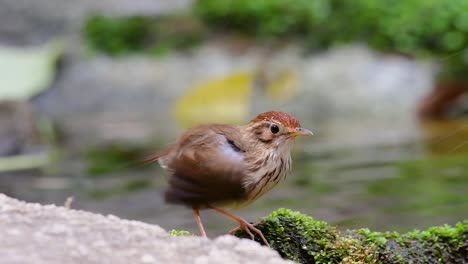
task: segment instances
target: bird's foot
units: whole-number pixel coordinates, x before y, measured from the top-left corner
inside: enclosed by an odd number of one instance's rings
[[[263,235],[261,231],[245,220],[230,213],[222,209],[210,206],[209,205],[210,208],[227,217],[239,223],[239,227],[229,232],[233,236],[237,230],[244,230],[251,238],[251,239],[255,241],[255,237],[252,232],[252,231],[258,234],[261,238],[264,244],[270,247],[269,243],[268,242]]]
[[[230,231],[229,234],[234,235],[239,230],[244,230],[251,238],[251,239],[255,241],[255,237],[252,231],[259,235],[263,242],[263,243],[269,247],[270,247],[269,243],[268,242],[261,231],[251,224],[246,221],[241,221],[239,222],[240,226]]]

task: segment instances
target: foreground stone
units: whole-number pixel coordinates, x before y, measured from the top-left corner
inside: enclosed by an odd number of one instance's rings
[[[172,236],[159,227],[136,221],[131,221],[120,219],[114,216],[106,216],[49,205],[32,204],[16,200],[0,194],[0,262],[5,264],[18,263],[114,263],[200,263],[293,263],[283,259],[274,251],[255,242],[230,236],[223,236],[212,240],[191,236]]]
[[[401,263],[442,263],[446,264],[453,263],[468,263],[468,219],[453,226],[446,225],[432,227],[423,231],[416,230],[405,234],[401,234],[394,232],[373,232],[368,229],[360,229],[340,231],[324,222],[315,220],[306,215],[286,209],[278,209],[256,225],[261,230],[272,247],[284,257],[303,263],[390,263],[394,264]],[[248,237],[245,233],[239,231],[237,235],[241,237]]]
[[[230,236],[223,236],[212,240],[191,236],[172,236],[159,227],[136,221],[123,220],[113,216],[106,216],[49,205],[32,204],[19,201],[0,194],[0,263],[175,263],[293,263],[281,258],[278,253],[255,242]],[[393,232],[381,233],[363,229],[340,231],[326,223],[287,209],[279,209],[257,224],[273,248],[279,252],[281,256],[303,263],[468,263],[468,219],[453,226],[448,225],[432,227],[424,231],[415,231],[404,234]],[[246,237],[244,233],[238,232],[237,236]]]

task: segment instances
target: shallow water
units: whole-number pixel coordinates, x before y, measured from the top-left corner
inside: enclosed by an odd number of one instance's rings
[[[408,140],[351,145],[341,147],[320,145],[320,137],[314,140],[302,140],[296,144],[296,150],[293,154],[293,173],[272,191],[248,207],[234,212],[252,222],[278,208],[283,207],[301,211],[317,219],[326,221],[342,229],[366,227],[381,231],[408,231],[446,223],[451,224],[468,218],[468,120],[462,121],[423,123],[419,137]],[[83,173],[86,164],[78,158],[69,158],[54,170],[46,171],[39,176],[37,172],[24,172],[6,175],[1,175],[0,188],[8,195],[33,202],[62,204],[68,196],[74,196],[75,200],[72,207],[157,224],[166,229],[182,229],[198,233],[191,211],[183,207],[164,204],[161,197],[165,184],[164,172],[155,165],[148,170],[129,171],[123,170],[97,177],[91,177]],[[209,234],[221,234],[236,226],[231,221],[210,211],[203,211],[202,216]]]

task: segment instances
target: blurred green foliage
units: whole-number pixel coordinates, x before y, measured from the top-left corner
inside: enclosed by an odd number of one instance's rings
[[[104,188],[96,188],[88,192],[89,196],[95,199],[104,199],[113,196],[133,192],[143,190],[151,187],[152,183],[151,179],[133,179],[122,183],[115,186]]]
[[[127,17],[110,17],[99,15],[95,15],[88,18],[83,29],[83,33],[86,39],[88,44],[92,49],[112,55],[118,55],[142,51],[151,53],[157,55],[162,55],[173,49],[187,49],[194,46],[200,42],[202,34],[201,27],[190,18],[176,16],[166,17],[133,16]]]
[[[379,1],[369,0],[344,1],[338,0],[318,0],[314,1],[300,0],[262,0],[258,1],[240,0],[198,0],[195,5],[194,10],[208,26],[233,30],[260,36],[269,35],[275,36],[282,35],[298,35],[319,43],[323,45],[329,45],[337,42],[362,40],[367,42],[373,47],[411,53],[441,53],[454,52],[466,47],[468,43],[468,0],[453,0],[449,1],[431,0],[383,0]]]
[[[336,44],[354,41],[367,43],[372,47],[381,50],[403,53],[418,57],[439,56],[445,67],[443,74],[450,78],[462,78],[467,76],[466,71],[468,64],[468,0],[452,0],[448,1],[434,0],[357,0],[353,1],[331,0],[318,0],[314,1],[300,0],[262,0],[258,1],[240,0],[197,0],[195,4],[194,11],[205,23],[208,27],[244,33],[257,37],[281,37],[285,36],[302,38],[310,48],[324,48]]]
[[[372,0],[340,1],[335,0],[333,7],[333,13],[326,25],[328,30],[326,38],[328,42],[338,41],[361,40],[365,41],[375,48],[394,50],[415,55],[436,54],[444,54],[456,52],[466,47],[468,40],[468,1],[464,0],[441,1],[437,0],[412,0],[408,1],[402,0],[397,1],[393,0],[371,1]]]
[[[84,28],[84,32],[92,48],[114,55],[142,49],[145,47],[145,42],[153,37],[153,31],[154,27],[150,18],[140,16],[119,18],[113,18],[96,15],[89,18]]]
[[[144,155],[148,150],[140,146],[131,146],[115,144],[111,144],[107,146],[96,146],[91,148],[85,153],[85,157],[87,165],[87,171],[90,176],[97,177],[113,172],[125,169],[142,169],[146,168],[142,162]]]
[[[448,1],[434,0],[357,0],[353,1],[331,0],[222,0],[198,0],[194,3],[192,15],[176,15],[153,17],[148,16],[116,17],[109,17],[98,15],[89,18],[83,30],[90,47],[96,50],[114,55],[143,51],[157,55],[165,54],[176,49],[186,49],[192,47],[201,41],[206,34],[200,20],[210,29],[242,33],[258,38],[279,39],[285,37],[301,39],[309,49],[326,48],[337,44],[351,42],[364,42],[375,49],[406,54],[419,57],[438,56],[445,66],[442,70],[442,77],[454,79],[467,79],[468,56],[468,0],[452,0]]]
[[[196,2],[194,8],[195,13],[205,21],[210,26],[220,29],[232,29],[241,32],[263,37],[310,33],[315,26],[323,22],[328,17],[330,10],[330,4],[329,0],[259,0],[255,1],[247,0],[228,0],[224,1],[214,0],[202,0]]]
[[[368,187],[369,194],[374,198],[398,193],[401,200],[397,200],[392,205],[381,209],[392,212],[414,211],[416,210],[428,216],[436,216],[441,214],[441,212],[450,211],[450,206],[457,206],[458,210],[467,211],[466,195],[468,179],[468,154],[464,154],[437,156],[426,159],[418,160],[409,160],[397,162],[395,165],[398,172],[398,177],[385,179],[377,181]]]

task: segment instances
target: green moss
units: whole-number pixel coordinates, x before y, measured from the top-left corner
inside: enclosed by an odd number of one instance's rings
[[[299,262],[303,262],[311,258],[315,258],[324,260],[330,257],[324,253],[328,250],[333,247],[337,237],[338,231],[333,227],[322,221],[317,221],[312,218],[297,212],[286,209],[282,208],[275,211],[265,218],[259,226],[261,230],[269,230],[263,233],[272,247],[276,249],[283,257]],[[239,231],[239,236],[248,237],[243,232]]]
[[[468,220],[457,224],[453,227],[447,225],[436,227],[432,227],[424,231],[415,231],[405,234],[401,234],[394,232],[374,232],[367,229],[349,230],[342,232],[322,221],[317,221],[312,218],[301,213],[282,208],[272,213],[256,225],[262,232],[272,247],[279,252],[281,256],[302,263],[462,263],[468,253]],[[236,235],[243,237],[249,237],[240,230]]]
[[[191,235],[189,231],[181,230],[177,230],[173,229],[168,232],[168,233],[173,236],[187,236]]]

